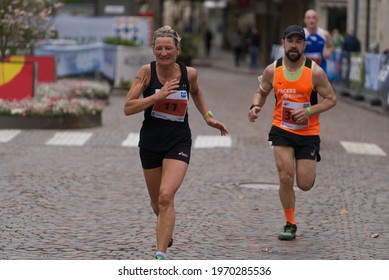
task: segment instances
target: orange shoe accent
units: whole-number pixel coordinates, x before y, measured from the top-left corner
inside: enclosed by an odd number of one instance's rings
[[[294,210],[296,209],[292,208],[290,209],[283,209],[285,215],[286,221],[292,224],[296,224],[295,219]]]

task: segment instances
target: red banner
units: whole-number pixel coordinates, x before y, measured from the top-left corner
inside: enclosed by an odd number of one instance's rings
[[[20,61],[33,62],[37,64],[37,81],[40,82],[54,82],[56,79],[56,72],[55,57],[53,56],[10,56],[5,58],[5,61]]]
[[[12,61],[13,62],[0,62],[0,99],[11,100],[19,100],[27,98],[32,98],[34,94],[34,87],[36,78],[35,73],[35,64],[30,62],[20,61],[16,62]]]

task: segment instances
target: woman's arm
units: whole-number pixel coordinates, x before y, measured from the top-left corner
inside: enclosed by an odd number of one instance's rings
[[[206,104],[205,99],[201,90],[198,84],[197,77],[197,71],[195,68],[191,67],[187,67],[188,79],[189,79],[190,87],[190,93],[196,107],[201,114],[208,125],[215,128],[220,130],[221,134],[222,135],[226,135],[228,132],[227,127],[222,123],[214,118],[212,114],[209,110]]]
[[[150,65],[143,65],[138,71],[134,79],[134,81],[126,97],[124,108],[124,115],[130,115],[135,114],[143,111],[154,104],[156,102],[163,99],[170,94],[179,87],[179,81],[176,79],[171,80],[166,82],[159,92],[144,98],[139,98],[142,93],[147,87],[149,85],[151,73]]]

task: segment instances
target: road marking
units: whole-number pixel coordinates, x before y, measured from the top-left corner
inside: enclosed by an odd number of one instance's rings
[[[21,132],[21,130],[7,129],[3,130],[0,130],[0,142],[2,143],[6,143],[10,141],[15,137]]]
[[[279,184],[267,183],[239,183],[238,186],[240,187],[252,189],[261,190],[274,190],[278,191],[279,189]],[[298,190],[300,189],[298,187],[294,185],[293,188],[293,189]]]
[[[138,146],[139,138],[139,133],[129,133],[129,134],[126,139],[122,142],[121,146],[128,147],[136,147]]]
[[[355,154],[371,155],[386,156],[386,154],[380,147],[373,143],[360,143],[356,142],[340,141],[341,144],[348,153]]]
[[[46,142],[47,145],[53,145],[74,146],[81,146],[85,144],[90,138],[92,135],[92,133],[82,132],[57,132],[53,137]]]
[[[231,147],[232,145],[232,140],[230,136],[203,136],[201,135],[196,137],[194,145],[194,148],[206,148],[225,147]]]

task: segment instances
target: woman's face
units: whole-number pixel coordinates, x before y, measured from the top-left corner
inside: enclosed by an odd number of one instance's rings
[[[175,63],[177,57],[179,53],[179,48],[175,45],[175,41],[173,38],[169,37],[157,37],[155,40],[154,47],[153,51],[155,56],[158,63],[162,64],[166,64]]]

